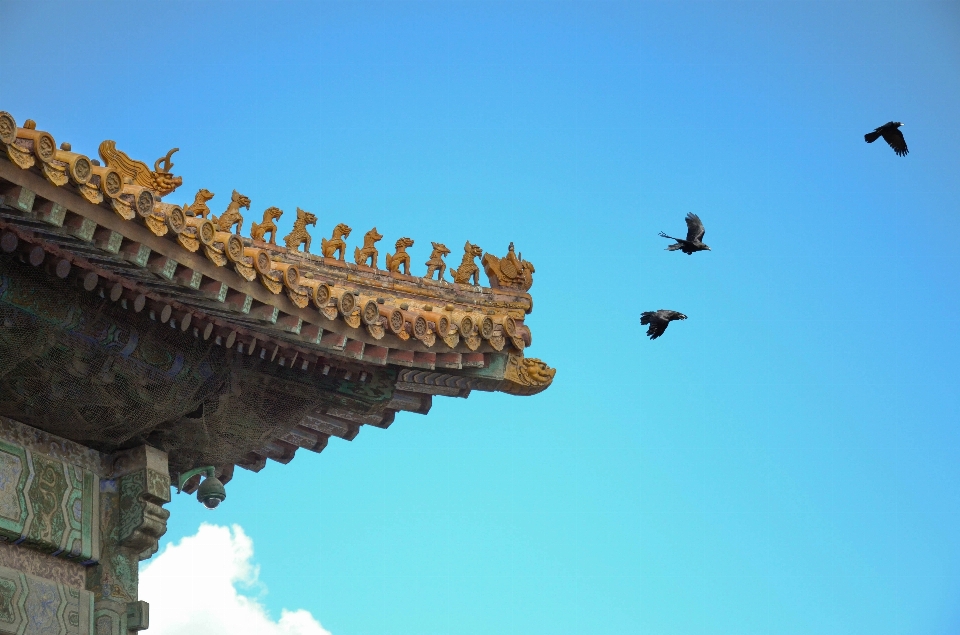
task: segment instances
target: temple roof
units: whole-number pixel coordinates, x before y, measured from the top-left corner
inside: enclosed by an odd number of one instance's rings
[[[76,152],[28,120],[19,127],[10,113],[0,112],[0,250],[42,270],[53,281],[71,281],[96,300],[179,331],[199,343],[211,344],[287,372],[363,383],[381,368],[391,377],[390,406],[375,415],[313,410],[278,437],[260,441],[235,463],[258,470],[266,456],[286,463],[298,446],[320,451],[330,435],[353,438],[360,424],[388,426],[396,410],[427,411],[431,395],[467,396],[472,389],[531,395],[548,388],[556,371],[524,354],[533,341],[526,318],[532,310],[533,265],[515,253],[512,242],[502,259],[466,241],[461,262],[447,269],[448,247],[434,242],[425,277],[410,276],[409,237],[399,237],[385,255],[376,246],[383,237],[374,227],[348,248],[351,228],[341,223],[317,243],[310,234],[317,216],[298,208],[293,231],[278,244],[275,221],[285,212],[270,206],[251,223],[242,214],[252,208],[250,199],[237,191],[217,196],[205,189],[172,204],[183,179],[172,174],[174,148],[150,167],[125,155],[113,141],[103,141],[98,150],[101,162]],[[478,285],[482,268],[490,286]],[[245,224],[251,236],[241,236]]]

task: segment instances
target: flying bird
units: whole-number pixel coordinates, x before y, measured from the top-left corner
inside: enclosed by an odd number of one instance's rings
[[[671,251],[680,250],[689,255],[695,252],[705,250],[711,250],[710,247],[703,243],[702,239],[705,233],[705,229],[702,222],[696,214],[688,213],[685,219],[688,228],[686,240],[666,235],[664,232],[660,232],[660,237],[669,238],[678,242],[669,246],[666,250]]]
[[[644,312],[641,315],[641,325],[649,325],[647,333],[651,340],[656,339],[662,335],[671,321],[676,320],[686,320],[687,316],[676,311],[660,309],[662,310]]]
[[[895,122],[891,121],[877,128],[872,132],[868,133],[864,136],[866,143],[872,143],[882,137],[895,152],[899,156],[905,156],[909,153],[903,134],[898,128],[903,125],[901,122]]]

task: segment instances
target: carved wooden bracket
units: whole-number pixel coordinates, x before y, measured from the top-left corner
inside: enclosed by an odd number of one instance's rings
[[[119,544],[138,552],[140,560],[147,559],[157,551],[159,538],[166,532],[166,522],[171,512],[161,507],[170,501],[170,479],[168,471],[166,453],[149,446],[142,446],[114,455],[114,476],[117,477],[119,494],[119,518],[117,537]]]

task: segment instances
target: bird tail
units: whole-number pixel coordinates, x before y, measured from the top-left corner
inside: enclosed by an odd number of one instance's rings
[[[641,319],[640,321],[641,325],[645,325],[650,324],[651,320],[652,312],[645,312],[641,314]]]
[[[877,131],[873,131],[864,135],[865,141],[868,143],[872,143],[881,137],[881,133]]]
[[[679,250],[682,246],[678,239],[674,237],[668,235],[661,231],[659,234],[659,236],[666,238],[677,241],[677,243],[668,246],[665,250],[672,251]]]

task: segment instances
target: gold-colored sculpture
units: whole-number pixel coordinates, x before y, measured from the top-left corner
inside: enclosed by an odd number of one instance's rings
[[[556,373],[556,369],[551,368],[539,359],[533,358],[525,358],[520,355],[509,354],[504,376],[504,390],[509,393],[519,395],[530,395],[538,393],[546,389],[552,382]]]
[[[304,253],[309,253],[311,242],[312,240],[306,229],[307,224],[316,226],[317,221],[317,217],[313,214],[297,207],[297,218],[292,229],[291,233],[284,237],[284,240],[287,248],[294,251],[298,250],[301,244],[304,245]]]
[[[201,217],[206,219],[210,211],[206,203],[216,195],[206,189],[201,189],[197,192],[193,204],[183,206],[183,211],[187,217]]]
[[[221,217],[212,216],[211,220],[217,227],[219,231],[228,232],[235,224],[236,228],[235,234],[240,235],[243,222],[243,218],[239,211],[241,207],[245,208],[249,210],[251,203],[250,199],[234,190],[232,193],[231,201],[226,210]]]
[[[99,145],[99,154],[107,166],[115,169],[125,178],[131,179],[133,183],[154,190],[161,196],[171,193],[182,184],[182,177],[171,175],[170,171],[174,165],[171,161],[172,154],[176,152],[178,148],[171,149],[166,155],[155,162],[154,170],[150,170],[146,163],[132,159],[122,151],[116,149],[115,141],[105,140]]]
[[[432,279],[434,271],[438,271],[437,280],[442,281],[446,265],[443,258],[451,252],[446,246],[441,243],[432,242],[433,250],[426,264],[427,268],[426,279]]]
[[[396,254],[391,255],[390,253],[385,254],[387,270],[391,272],[399,273],[401,265],[403,266],[405,275],[409,275],[410,257],[406,252],[406,248],[410,247],[414,245],[414,241],[407,237],[401,237],[395,244],[396,250]]]
[[[335,254],[339,252],[339,260],[344,261],[346,245],[343,238],[348,237],[352,231],[350,227],[345,224],[341,223],[334,228],[332,236],[330,240],[321,238],[321,247],[322,255],[327,258],[333,258]]]
[[[535,271],[533,264],[522,259],[522,254],[518,257],[514,250],[514,245],[511,241],[508,248],[508,254],[501,259],[487,252],[481,259],[492,288],[509,288],[527,291],[533,285],[532,275]]]
[[[479,268],[474,261],[474,258],[481,256],[483,252],[479,246],[472,244],[467,241],[464,247],[464,253],[459,269],[450,269],[454,282],[468,285],[472,276],[474,286],[479,285]]]
[[[284,212],[276,207],[270,207],[263,212],[262,222],[258,225],[255,221],[251,223],[251,238],[255,240],[265,242],[265,237],[266,233],[270,232],[270,244],[276,244],[276,235],[277,227],[274,221],[280,218]]]
[[[384,237],[376,231],[375,227],[364,235],[364,243],[362,248],[355,248],[355,263],[362,266],[367,260],[371,261],[371,267],[377,269],[378,251],[375,246],[375,243]]]

